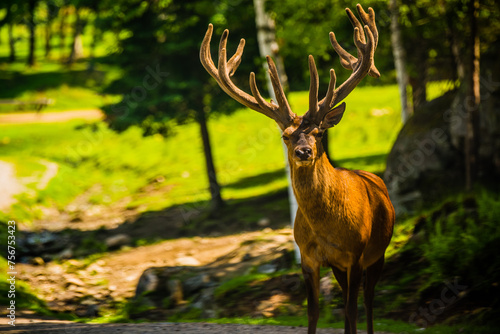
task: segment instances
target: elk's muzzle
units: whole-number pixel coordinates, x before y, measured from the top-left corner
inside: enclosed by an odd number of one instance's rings
[[[300,146],[302,147],[297,147],[295,150],[295,154],[301,161],[305,161],[309,159],[312,155],[312,150],[310,147],[306,146]]]

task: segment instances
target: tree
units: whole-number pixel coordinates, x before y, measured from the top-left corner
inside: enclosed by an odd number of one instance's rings
[[[4,2],[0,8],[5,10],[5,15],[0,22],[0,28],[7,25],[8,34],[9,56],[8,61],[11,63],[16,60],[16,51],[15,47],[16,39],[14,35],[13,28],[15,24],[19,21],[21,7],[16,4],[14,0],[9,0]]]
[[[472,189],[473,184],[476,180],[478,175],[478,168],[479,134],[479,125],[480,85],[480,44],[478,26],[479,4],[479,0],[468,0],[467,9],[467,16],[470,23],[469,42],[470,47],[469,52],[468,71],[465,84],[467,93],[467,131],[465,141],[466,187],[469,191]]]
[[[59,9],[56,3],[52,1],[46,1],[47,19],[46,17],[45,28],[45,57],[49,57],[50,54],[52,49],[52,39],[53,35],[52,30],[52,24],[58,13],[58,9]]]
[[[453,177],[452,184],[470,190],[477,184],[490,185],[500,178],[498,160],[500,128],[497,117],[498,109],[496,101],[500,84],[498,57],[500,50],[500,17],[495,0],[450,0],[437,2],[428,0],[409,1],[401,0],[400,13],[404,48],[407,55],[408,67],[415,81],[413,85],[414,105],[414,121],[401,131],[390,155],[386,177],[389,183],[393,183],[393,198],[400,197],[400,201],[404,201],[405,191],[411,189],[416,193],[426,191],[438,193],[436,189],[417,188],[416,184],[435,184],[439,180],[431,175],[438,172],[440,184],[448,184]],[[419,103],[415,86],[423,86],[429,80],[446,80],[454,84],[453,91],[438,99],[426,103],[423,97]],[[434,140],[433,148],[422,155],[422,161],[404,166],[404,161],[413,153],[426,145],[422,142],[435,129],[443,130],[446,134],[441,140]],[[419,128],[418,132],[413,128],[418,124]],[[412,138],[417,132],[420,138]],[[430,161],[434,161],[432,167],[428,166]],[[402,196],[394,196],[397,191]],[[425,63],[425,70],[420,67]],[[424,117],[417,116],[420,112]]]
[[[13,33],[13,28],[14,24],[12,23],[8,23],[8,28],[9,48],[9,56],[8,61],[11,63],[15,61],[16,59],[16,51],[15,46],[16,40]]]
[[[280,56],[275,34],[275,25],[274,21],[265,11],[265,0],[253,0],[254,4],[257,30],[257,37],[259,44],[259,48],[261,57],[264,58],[268,55],[273,57],[277,67],[279,76],[280,76],[279,80],[286,93],[288,89],[288,80],[286,74],[282,57]],[[298,206],[293,190],[291,180],[290,167],[288,163],[286,145],[282,145],[285,151],[285,161],[288,184],[288,191],[290,206],[290,215],[293,228],[293,226]],[[268,74],[266,78],[268,92],[274,101],[277,101],[270,77]],[[297,263],[300,263],[300,251],[297,244],[294,241],[295,251],[295,256]]]
[[[35,65],[35,54],[36,34],[36,30],[35,13],[37,5],[37,0],[28,0],[28,18],[27,23],[30,34],[29,41],[29,51],[27,63],[31,67]]]
[[[391,14],[391,40],[397,79],[400,97],[401,107],[401,118],[404,124],[410,115],[408,103],[407,91],[408,77],[406,70],[406,55],[403,43],[399,21],[399,5],[397,0],[390,0],[389,7]]]
[[[83,30],[86,24],[86,20],[82,19],[81,13],[82,9],[81,4],[79,1],[75,4],[74,11],[75,17],[75,21],[73,27],[73,40],[71,45],[70,54],[68,58],[68,63],[71,64],[75,62],[79,58],[83,57],[83,47],[82,36]]]
[[[128,37],[120,41],[120,50],[114,59],[126,73],[123,78],[114,82],[107,88],[108,92],[121,93],[128,92],[119,104],[105,108],[110,126],[120,132],[132,125],[139,125],[147,136],[156,133],[168,135],[175,123],[181,123],[193,120],[199,124],[205,159],[211,197],[211,211],[215,212],[223,206],[223,202],[212,153],[207,122],[212,114],[218,112],[229,112],[239,107],[237,103],[228,98],[202,68],[199,59],[200,44],[210,21],[216,23],[219,34],[221,28],[230,25],[235,35],[248,36],[256,35],[252,15],[248,14],[249,6],[230,6],[222,1],[217,7],[210,1],[196,1],[187,3],[179,0],[150,2],[140,7],[140,1],[128,1],[121,3],[117,10],[127,15],[111,15],[106,24],[112,29],[132,32]],[[255,38],[247,40],[248,44],[255,44]],[[249,29],[253,29],[252,33],[240,33]],[[256,54],[249,51],[250,58]]]
[[[66,23],[68,18],[69,12],[66,1],[63,1],[59,11],[60,20],[59,23],[59,48],[60,56],[59,54],[60,61],[63,61],[65,57],[65,53],[66,31]]]

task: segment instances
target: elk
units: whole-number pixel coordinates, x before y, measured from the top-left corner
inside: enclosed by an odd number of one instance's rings
[[[352,71],[350,77],[336,89],[335,71],[331,68],[329,86],[325,97],[318,102],[319,79],[314,59],[310,54],[308,61],[310,73],[309,108],[303,116],[297,116],[291,109],[281,85],[276,67],[271,57],[267,56],[270,76],[277,101],[268,102],[261,95],[257,87],[254,72],[250,73],[250,83],[251,95],[238,88],[231,79],[241,61],[245,40],[241,40],[234,55],[227,61],[226,48],[229,30],[224,30],[219,44],[218,67],[214,65],[210,51],[213,26],[209,25],[201,46],[200,57],[202,65],[228,95],[245,106],[267,116],[276,121],[282,131],[282,138],[287,147],[293,188],[299,206],[294,223],[294,237],[300,249],[302,270],[306,286],[308,305],[308,334],[315,334],[319,313],[319,275],[321,266],[330,266],[342,290],[345,310],[345,333],[356,334],[358,293],[365,270],[364,295],[368,334],[373,334],[373,309],[374,289],[382,271],[385,251],[392,237],[395,214],[385,185],[381,179],[375,175],[364,171],[335,168],[330,164],[321,142],[322,134],[339,123],[344,113],[346,104],[342,102],[367,74],[374,77],[381,76],[374,63],[374,54],[378,40],[374,10],[370,7],[367,14],[358,3],[357,10],[364,25],[360,23],[354,14],[347,7],[346,12],[354,28],[354,42],[357,48],[358,59],[351,55],[339,45],[333,32],[329,35],[331,44],[340,58],[342,66]]]

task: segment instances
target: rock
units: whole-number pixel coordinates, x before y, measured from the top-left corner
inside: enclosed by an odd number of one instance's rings
[[[73,257],[74,255],[72,248],[67,248],[65,249],[56,256],[60,259],[69,259]]]
[[[135,298],[138,298],[144,294],[148,292],[150,292],[154,291],[158,288],[159,284],[159,279],[154,268],[147,268],[143,273],[139,279],[139,281],[136,288],[135,294]]]
[[[91,304],[93,305],[89,305],[85,313],[85,316],[88,317],[95,317],[99,316],[99,305],[95,304]]]
[[[276,272],[278,268],[277,269],[277,265],[270,263],[266,264],[265,264],[258,267],[257,270],[259,273],[266,274],[271,274]]]
[[[169,296],[171,302],[174,306],[183,304],[183,293],[182,284],[180,280],[178,279],[174,279],[167,281],[167,289],[170,295]]]
[[[209,286],[210,282],[210,276],[206,274],[201,274],[189,278],[184,281],[183,284],[183,290],[186,295],[187,296],[191,295],[208,286]]]
[[[429,102],[420,110],[415,111],[414,115],[406,122],[399,134],[388,157],[386,170],[384,174],[384,180],[388,188],[390,197],[398,215],[412,212],[422,205],[424,199],[423,195],[425,192],[425,199],[431,200],[437,196],[439,191],[449,186],[456,185],[457,181],[464,179],[461,175],[462,167],[461,155],[456,147],[452,145],[449,125],[445,120],[445,113],[452,103],[455,93],[451,92],[441,97]],[[438,182],[440,187],[435,187]]]
[[[105,239],[105,243],[106,245],[109,249],[116,248],[129,244],[130,244],[131,240],[130,236],[126,234],[118,234],[112,236]]]
[[[85,286],[85,283],[80,279],[79,278],[67,275],[63,275],[63,278],[66,280],[67,284],[67,285],[71,285],[80,286],[80,287]]]
[[[45,260],[44,262],[43,258],[39,257],[35,257],[31,259],[30,262],[35,265],[43,265],[45,264]]]
[[[330,304],[333,298],[333,276],[332,272],[328,272],[328,274],[320,279],[320,291],[323,296],[324,296],[325,302],[326,304]]]
[[[250,253],[246,253],[242,258],[241,260],[242,262],[249,261],[251,258],[252,260],[252,255]]]
[[[217,317],[217,313],[214,309],[215,302],[214,299],[215,299],[214,295],[216,287],[209,287],[202,290],[199,296],[192,305],[192,307],[197,308],[202,310],[201,318],[213,318]]]
[[[262,218],[257,222],[258,226],[263,227],[269,226],[271,222],[269,218],[265,217],[263,218]]]
[[[398,215],[415,212],[421,208],[423,204],[433,204],[454,191],[463,189],[465,185],[465,165],[464,150],[468,113],[468,97],[461,90],[449,92],[438,98],[428,102],[418,109],[414,113],[401,130],[387,159],[387,166],[383,177],[389,191],[389,195]],[[476,184],[491,184],[500,180],[500,119],[497,114],[500,109],[500,89],[492,84],[485,94],[481,93],[480,118],[480,127],[477,162],[479,169]],[[492,83],[491,79],[481,77],[481,83]]]
[[[178,257],[176,260],[176,264],[180,266],[199,266],[200,264],[200,262],[195,258],[191,256],[185,256],[181,257]]]

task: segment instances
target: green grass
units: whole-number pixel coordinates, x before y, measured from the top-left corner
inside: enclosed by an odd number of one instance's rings
[[[427,328],[421,328],[400,320],[382,319],[374,319],[374,327],[376,331],[398,334],[454,334],[458,333],[473,334],[489,334],[496,333],[496,329],[489,327],[484,327],[461,325],[452,326],[444,325],[437,325]],[[237,324],[260,325],[285,326],[303,327],[307,328],[307,315],[301,316],[278,316],[270,318],[260,317],[251,317],[221,318],[196,320],[188,319],[178,319],[178,321],[187,322],[197,322],[201,321],[205,322],[223,324]],[[331,322],[322,315],[318,322],[318,328],[344,328],[344,321],[339,321]],[[366,324],[363,320],[358,320],[358,330],[366,330]]]
[[[9,296],[11,287],[9,282],[7,280],[11,277],[7,273],[9,272],[6,259],[0,256],[0,290],[2,292],[0,296],[0,305],[7,307],[10,304],[11,300],[15,300],[15,304],[16,310],[23,309],[31,310],[39,314],[48,315],[54,315],[48,308],[45,302],[37,297],[34,291],[30,288],[28,284],[16,278],[15,283],[15,298],[10,298]],[[3,231],[7,231],[6,224],[0,222],[0,226]],[[3,232],[0,235],[3,240],[7,240],[7,234]]]
[[[53,102],[42,111],[57,111],[98,108],[106,104],[119,102],[120,96],[100,94],[101,90],[110,82],[122,74],[117,67],[101,64],[97,64],[92,71],[87,70],[85,63],[76,63],[70,68],[60,64],[48,62],[44,62],[39,68],[28,70],[15,70],[15,64],[3,70],[0,63],[0,83],[3,88],[0,93],[0,99],[13,99],[23,101],[32,101],[48,97]],[[0,113],[33,111],[31,106],[27,106],[21,110],[18,106],[0,105]]]
[[[26,64],[28,53],[28,31],[25,25],[14,26],[14,36],[19,39],[16,45],[16,60],[12,63],[8,63],[9,47],[7,26],[0,28],[0,36],[3,43],[0,43],[0,84],[3,88],[0,92],[0,99],[13,99],[25,101],[30,101],[42,98],[49,98],[53,100],[53,104],[44,109],[44,111],[60,111],[65,110],[98,108],[106,104],[119,102],[120,96],[102,95],[101,91],[113,80],[121,76],[122,72],[119,67],[110,65],[100,59],[107,56],[116,44],[116,36],[110,32],[105,32],[95,49],[95,61],[93,70],[89,70],[89,64],[88,60],[92,38],[92,24],[87,25],[83,33],[84,59],[69,66],[65,62],[69,54],[69,44],[72,39],[72,33],[70,25],[66,28],[67,39],[63,50],[59,49],[58,21],[53,24],[54,36],[52,40],[52,50],[49,58],[45,57],[44,40],[45,31],[43,26],[37,27],[37,35],[38,39],[35,50],[36,62],[35,66],[30,68]],[[29,106],[22,110],[15,106],[0,105],[0,113],[27,111],[32,111]],[[68,23],[73,20],[73,15],[70,15]],[[39,9],[39,16],[43,14],[43,9]]]
[[[190,203],[197,203],[209,200],[202,147],[197,124],[189,124],[176,127],[175,135],[165,138],[159,136],[143,137],[139,128],[132,128],[120,134],[111,131],[101,122],[90,124],[81,120],[63,123],[27,125],[20,124],[0,125],[0,159],[12,161],[23,170],[25,162],[32,164],[41,158],[60,164],[60,171],[45,190],[39,192],[30,198],[22,197],[23,202],[13,206],[15,214],[28,221],[40,216],[40,206],[54,206],[61,210],[78,195],[92,188],[91,201],[95,204],[109,204],[126,197],[130,198],[129,207],[137,208],[141,211],[162,209],[169,206]],[[284,171],[284,155],[279,130],[273,121],[251,110],[242,109],[229,116],[221,116],[209,122],[211,138],[219,180],[223,187],[223,197],[227,199],[244,199],[259,196],[284,189],[287,183]],[[395,86],[362,88],[349,97],[347,111],[341,123],[331,131],[330,137],[333,156],[338,163],[345,167],[380,172],[385,168],[385,158],[400,128],[399,112],[394,104],[397,92]],[[307,103],[307,92],[291,93],[291,102],[296,110],[304,110]],[[374,116],[374,109],[386,110],[380,115]]]

